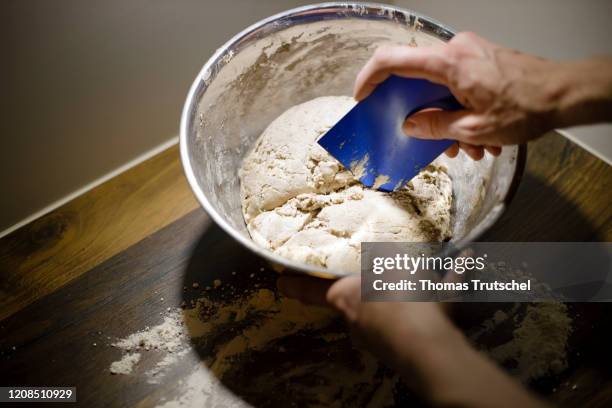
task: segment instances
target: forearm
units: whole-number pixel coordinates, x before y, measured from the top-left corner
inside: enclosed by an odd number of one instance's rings
[[[573,63],[562,64],[562,70],[559,81],[559,103],[552,124],[556,128],[604,122],[612,122],[612,58],[607,57],[586,60]]]
[[[492,406],[501,407],[541,407],[546,405],[533,396],[480,353],[471,347],[461,333],[457,330],[451,333],[444,339],[439,340],[444,344],[436,344],[436,342],[424,342],[418,347],[412,349],[410,356],[403,355],[411,361],[406,370],[399,369],[404,378],[419,378],[419,389],[432,405],[443,407],[488,407]]]

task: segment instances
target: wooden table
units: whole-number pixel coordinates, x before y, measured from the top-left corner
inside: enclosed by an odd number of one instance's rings
[[[264,263],[242,248],[212,223],[194,199],[182,173],[177,147],[173,147],[96,188],[0,240],[0,385],[54,385],[77,386],[79,403],[85,406],[155,405],[160,395],[177,384],[186,373],[177,372],[158,385],[147,384],[136,376],[110,376],[107,366],[121,354],[108,344],[107,337],[119,338],[160,321],[160,315],[168,306],[176,307],[185,299],[184,286],[196,280],[205,285],[218,270],[235,272],[236,285],[273,285],[274,276],[270,271],[259,272]],[[549,134],[529,146],[526,174],[509,209],[485,239],[504,241],[610,241],[612,237],[612,170],[608,165],[556,134]],[[557,392],[544,391],[547,398],[569,406],[612,406],[612,356],[607,320],[600,320],[596,326],[579,335],[577,352],[571,356],[571,368],[558,378]],[[608,316],[610,309],[606,304],[578,305],[587,315]],[[257,273],[259,279],[246,282],[251,273]],[[574,391],[566,383],[580,385]]]

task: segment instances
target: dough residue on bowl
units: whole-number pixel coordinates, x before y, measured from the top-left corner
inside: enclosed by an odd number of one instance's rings
[[[344,272],[358,272],[360,263],[360,242],[427,242],[449,240],[451,236],[452,183],[445,168],[434,163],[421,171],[412,181],[396,192],[387,193],[365,188],[350,172],[315,142],[354,106],[354,99],[344,96],[320,97],[288,109],[267,127],[257,141],[255,147],[245,159],[240,170],[242,208],[247,227],[253,240],[260,245],[288,259]]]

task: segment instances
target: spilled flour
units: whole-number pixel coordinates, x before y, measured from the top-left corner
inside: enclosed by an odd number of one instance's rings
[[[410,393],[398,377],[369,354],[354,347],[340,318],[328,309],[302,305],[298,301],[280,296],[271,289],[259,288],[246,294],[225,299],[212,295],[230,285],[224,283],[220,288],[200,292],[187,309],[171,309],[161,323],[130,335],[111,344],[123,352],[123,356],[108,368],[114,374],[134,374],[148,383],[165,384],[164,392],[155,399],[159,407],[170,408],[201,406],[246,407],[253,406],[285,406],[290,402],[300,406],[337,406],[380,407],[401,405],[410,400]],[[567,342],[573,327],[566,305],[554,303],[514,305],[510,310],[496,311],[470,339],[498,362],[507,366],[514,375],[526,382],[557,374],[567,367]],[[508,338],[487,347],[485,336],[506,325],[510,327]]]
[[[138,349],[150,350],[155,349],[164,350],[172,353],[178,351],[182,345],[181,338],[183,334],[183,325],[179,313],[176,311],[167,315],[161,324],[151,328],[147,328],[143,331],[135,333],[124,339],[120,340],[112,345],[126,351],[130,351]]]
[[[342,323],[336,314],[325,308],[304,306],[298,301],[280,296],[269,289],[261,288],[238,300],[226,301],[213,301],[207,297],[201,297],[193,302],[193,307],[180,312],[173,311],[165,316],[162,324],[142,330],[112,344],[125,353],[122,359],[111,364],[111,369],[137,352],[143,355],[143,360],[134,362],[134,374],[140,374],[150,383],[158,383],[171,371],[177,370],[183,379],[177,385],[174,395],[165,396],[159,405],[165,407],[182,407],[219,405],[237,407],[267,405],[278,406],[287,402],[287,387],[289,387],[292,401],[299,401],[306,406],[392,406],[398,377],[369,354],[353,347]],[[138,369],[148,359],[154,363],[152,369]],[[190,351],[198,355],[188,358]]]
[[[142,353],[148,351],[161,353],[163,356],[146,374],[149,383],[156,383],[158,379],[164,375],[166,370],[174,365],[183,356],[189,351],[188,345],[186,343],[187,336],[184,326],[181,309],[177,309],[168,313],[161,324],[153,327],[148,327],[112,344],[112,346],[122,350],[125,353],[120,360],[112,363],[109,369],[113,374],[131,374],[135,365],[139,362]]]
[[[113,374],[131,374],[134,367],[140,359],[141,355],[140,353],[130,353],[124,355],[121,359],[110,364],[109,371]]]
[[[513,370],[520,379],[526,382],[546,376],[559,374],[567,368],[567,356],[568,340],[572,330],[572,320],[568,314],[567,305],[560,303],[539,303],[527,306],[524,317],[514,331],[512,340],[506,343],[493,348],[489,351],[489,355],[498,362],[503,363],[511,361],[516,363],[516,368]]]
[[[497,310],[492,317],[484,321],[479,329],[473,332],[469,339],[480,348],[494,360],[508,369],[512,374],[523,382],[527,383],[544,377],[557,375],[567,369],[568,342],[573,329],[573,321],[566,304],[549,302],[551,303],[513,304],[509,311]],[[505,340],[499,344],[488,346],[484,338],[493,336]]]

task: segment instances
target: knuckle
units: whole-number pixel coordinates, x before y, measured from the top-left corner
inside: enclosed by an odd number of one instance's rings
[[[480,119],[470,119],[466,118],[463,122],[456,126],[454,130],[457,135],[460,139],[466,143],[474,145],[479,145],[482,140],[486,135],[489,130],[489,126],[485,122]]]
[[[472,42],[476,41],[479,37],[474,33],[470,31],[462,31],[454,36],[453,39],[457,42],[465,43],[466,42]]]
[[[456,73],[456,86],[458,90],[468,95],[476,96],[478,95],[482,95],[484,91],[488,92],[488,86],[484,84],[481,76],[477,73],[473,71],[466,69],[458,69]]]
[[[449,43],[444,49],[441,54],[441,55],[446,61],[453,62],[457,62],[462,56],[462,48],[456,44],[454,43]]]
[[[437,68],[442,71],[448,72],[456,65],[458,61],[458,57],[456,51],[451,47],[446,47],[442,49],[437,53],[436,58],[432,58],[428,63],[428,65],[431,65],[431,68]]]
[[[476,84],[475,83],[471,78],[467,77],[464,75],[458,75],[459,77],[456,82],[456,89],[460,92],[467,95],[471,95],[475,92],[476,88]]]
[[[375,50],[373,56],[374,54],[374,58],[380,58],[381,54],[385,53],[387,49],[387,46],[378,46]]]
[[[338,304],[340,300],[339,292],[332,286],[326,293],[325,295],[325,299],[328,304],[333,305],[338,305]]]
[[[458,140],[464,141],[469,139],[471,135],[472,134],[468,131],[462,126],[454,124],[452,124],[449,128],[449,132],[452,136]]]
[[[440,59],[449,74],[449,78],[452,82],[457,83],[463,78],[465,78],[463,66],[469,55],[469,50],[461,44],[453,43],[449,43],[442,54]]]
[[[476,50],[482,46],[482,40],[477,35],[471,32],[460,32],[453,37],[449,42],[447,47],[452,56],[458,59],[464,59],[471,56],[475,54]]]
[[[389,46],[385,45],[386,46],[379,46],[375,51],[373,55],[373,59],[376,63],[380,64],[384,64],[388,62],[391,54],[391,50]]]
[[[446,133],[442,130],[443,124],[441,119],[441,115],[437,114],[428,115],[429,120],[426,121],[426,128],[428,132],[433,136],[437,138],[448,136],[442,133]]]
[[[337,290],[332,286],[327,292],[325,296],[327,303],[334,305],[338,303],[339,298],[339,294]]]
[[[481,132],[485,129],[486,125],[482,119],[470,119],[472,120],[467,120],[464,125],[464,129],[468,132],[472,134],[476,134]]]

